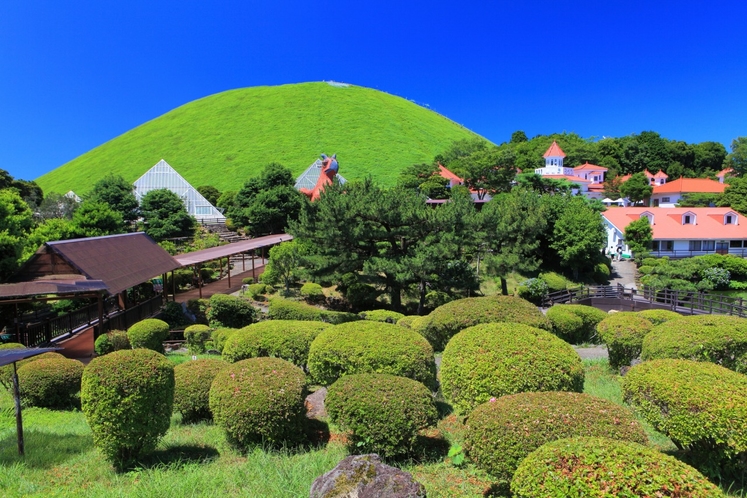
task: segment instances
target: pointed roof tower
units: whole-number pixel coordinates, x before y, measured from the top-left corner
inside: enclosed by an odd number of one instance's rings
[[[566,155],[559,146],[555,140],[543,155],[544,158],[555,157],[565,158]]]

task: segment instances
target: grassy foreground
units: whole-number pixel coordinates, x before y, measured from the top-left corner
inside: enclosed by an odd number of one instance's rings
[[[63,497],[151,497],[178,496],[307,497],[312,480],[336,465],[348,453],[333,427],[330,442],[312,449],[295,452],[254,450],[243,456],[228,445],[220,429],[210,424],[182,425],[178,415],[173,417],[171,427],[154,456],[141,467],[126,473],[116,473],[93,447],[91,433],[80,411],[63,412],[32,408],[24,411],[27,456],[24,460],[17,456],[12,401],[8,393],[2,392],[0,398],[0,495],[8,497],[26,496]],[[491,478],[469,464],[455,466],[453,457],[435,457],[432,452],[420,462],[411,462],[401,465],[426,486],[428,497],[482,496],[491,487]],[[621,404],[619,378],[610,372],[606,361],[587,361],[585,391]],[[457,455],[464,428],[458,418],[447,414],[436,429],[427,435],[430,441],[448,441]],[[646,426],[652,445],[664,451],[675,448],[668,439]],[[729,496],[746,497],[743,491],[734,491]]]

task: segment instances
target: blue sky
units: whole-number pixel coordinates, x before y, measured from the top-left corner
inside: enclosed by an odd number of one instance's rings
[[[666,137],[690,142],[717,141],[728,145],[734,137],[747,135],[747,1],[488,2],[378,1],[150,1],[129,0],[125,2],[6,0],[0,3],[0,167],[18,178],[32,179],[134,127],[191,100],[232,88],[311,81],[335,80],[379,89],[426,105],[495,142],[509,140],[511,132],[521,128],[529,136],[566,131],[589,136],[619,136],[651,129]]]

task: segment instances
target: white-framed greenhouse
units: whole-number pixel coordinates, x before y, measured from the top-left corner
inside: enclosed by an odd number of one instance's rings
[[[305,188],[310,190],[315,187],[321,173],[322,165],[322,159],[318,159],[313,163],[296,179],[295,188],[298,190]],[[341,183],[343,184],[347,182],[339,173],[334,177]]]
[[[164,160],[162,159],[134,182],[134,192],[139,203],[143,196],[152,190],[167,189],[178,195],[183,201],[188,213],[199,221],[225,221],[224,215],[206,199],[173,168]]]

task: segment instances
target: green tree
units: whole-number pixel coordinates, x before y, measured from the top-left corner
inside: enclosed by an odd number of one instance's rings
[[[635,255],[636,259],[640,259],[648,255],[648,250],[652,242],[652,230],[648,218],[644,216],[630,223],[624,230],[624,239],[629,247]]]
[[[167,189],[150,190],[141,200],[140,210],[144,221],[145,232],[155,240],[160,241],[168,238],[185,237],[192,235],[195,225],[195,220],[187,212],[185,205],[178,195]]]
[[[739,175],[747,175],[747,136],[744,137],[738,137],[733,140],[731,144],[731,152],[728,156],[728,164]]]
[[[33,213],[27,204],[21,197],[17,190],[12,188],[0,189],[0,280],[5,280],[16,271],[24,252],[24,248],[27,243],[27,237],[33,226]]]
[[[718,206],[727,206],[742,214],[747,215],[747,177],[734,177],[729,179],[729,185],[725,188],[724,192],[718,201]]]
[[[506,276],[513,271],[531,272],[538,269],[541,263],[537,252],[540,242],[540,234],[545,230],[547,223],[546,218],[547,214],[545,206],[534,192],[521,189],[515,189],[508,193],[501,194],[495,197],[484,206],[482,212],[485,243],[488,251],[485,262],[489,272],[500,277],[501,289],[504,295],[508,294]]]
[[[634,204],[649,198],[653,192],[653,188],[648,179],[644,173],[637,173],[632,176],[620,186],[620,193],[627,198]]]
[[[722,195],[714,193],[684,193],[676,205],[679,207],[704,207],[715,206],[720,199]]]
[[[48,242],[72,239],[76,237],[76,229],[71,220],[60,218],[50,218],[38,225],[28,236],[28,241],[25,247],[23,255],[23,260],[27,259],[33,255],[39,247]]]
[[[721,170],[724,166],[725,161],[727,157],[727,152],[723,144],[716,142],[709,141],[692,145],[694,152],[694,157],[693,166],[695,170],[700,173],[709,170],[717,171]]]
[[[397,182],[400,187],[416,190],[420,188],[420,185],[426,182],[434,176],[439,174],[438,164],[428,164],[423,163],[419,164],[414,164],[406,167],[401,171]]]
[[[93,237],[123,233],[125,232],[124,223],[122,216],[119,212],[115,211],[106,203],[87,200],[83,202],[74,214],[72,221],[73,227],[76,237]]]
[[[236,196],[239,191],[224,191],[218,199],[215,205],[217,208],[222,209],[224,213],[234,206]]]
[[[608,177],[603,183],[603,195],[607,198],[614,200],[618,200],[623,196],[621,192],[621,186],[624,184],[620,176],[616,176],[614,177]]]
[[[601,255],[601,250],[605,245],[607,237],[601,215],[593,210],[582,197],[571,197],[566,203],[554,226],[552,248],[557,252],[562,267],[569,269],[573,272],[574,279],[578,278],[580,268],[591,271]]]
[[[301,269],[303,252],[303,246],[294,240],[292,241],[284,242],[271,248],[269,252],[269,260],[262,277],[262,281],[270,283],[282,282],[284,286],[286,295],[290,290],[290,285],[296,282],[301,274]]]
[[[56,219],[54,218],[71,220],[75,212],[80,204],[73,198],[54,192],[49,192],[39,205],[37,211],[37,216],[43,220]]]
[[[96,203],[106,203],[111,209],[120,214],[123,220],[128,223],[137,219],[138,215],[138,203],[134,193],[134,186],[122,177],[117,175],[109,174],[97,182],[89,193],[85,200]]]
[[[465,158],[459,171],[463,174],[465,185],[471,189],[477,192],[478,199],[484,199],[486,195],[494,195],[501,192],[509,191],[516,175],[516,169],[514,165],[514,155],[512,149],[503,149],[496,147],[491,147],[476,152]]]
[[[529,141],[525,132],[521,130],[516,130],[518,131],[513,132],[511,136],[510,142],[513,143],[521,143]]]
[[[196,190],[212,205],[217,207],[217,202],[221,195],[220,191],[215,187],[211,185],[206,185],[202,186],[198,186]]]

